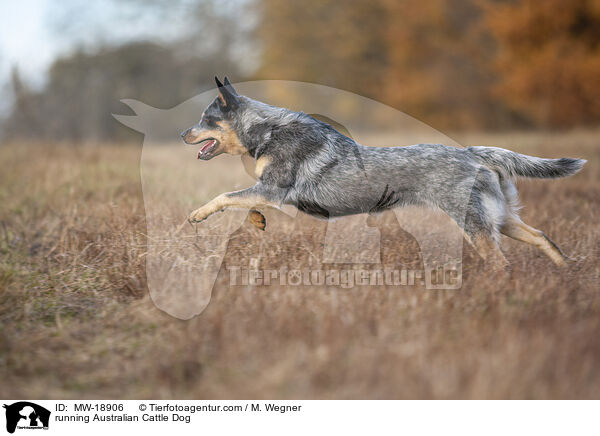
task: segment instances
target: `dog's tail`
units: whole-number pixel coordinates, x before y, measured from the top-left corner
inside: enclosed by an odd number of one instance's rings
[[[587,161],[582,159],[569,158],[551,159],[540,158],[521,154],[504,149],[495,147],[488,147],[479,146],[475,147],[468,147],[467,151],[471,153],[485,165],[504,172],[513,177],[519,176],[523,177],[542,178],[556,178],[569,176],[578,172]]]

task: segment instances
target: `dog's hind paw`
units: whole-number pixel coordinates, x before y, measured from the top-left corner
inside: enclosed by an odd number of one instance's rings
[[[250,222],[257,228],[260,230],[264,231],[266,227],[266,219],[262,213],[256,210],[250,210],[249,215],[248,217]]]

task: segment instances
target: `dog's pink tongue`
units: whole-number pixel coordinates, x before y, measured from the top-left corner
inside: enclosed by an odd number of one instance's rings
[[[203,153],[209,148],[213,146],[215,144],[215,140],[208,140],[205,145],[202,147],[200,151]]]
[[[214,145],[216,141],[214,140],[209,140],[204,144],[198,152],[197,157],[199,160],[200,158],[200,156],[205,153],[208,149]]]

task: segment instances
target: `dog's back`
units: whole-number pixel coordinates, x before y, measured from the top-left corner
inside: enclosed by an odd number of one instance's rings
[[[435,144],[422,144],[404,147],[364,147],[347,138],[342,139],[327,137],[327,144],[314,153],[307,155],[299,166],[295,183],[286,200],[304,212],[317,216],[326,217],[375,212],[410,205],[424,206],[443,210],[463,228],[468,238],[481,253],[497,245],[501,233],[538,246],[558,264],[564,264],[564,253],[541,232],[522,223],[518,215],[519,203],[516,187],[512,181],[517,177],[553,178],[569,176],[579,171],[586,161],[572,158],[546,159],[519,154],[508,150],[492,147],[471,147],[463,149]]]

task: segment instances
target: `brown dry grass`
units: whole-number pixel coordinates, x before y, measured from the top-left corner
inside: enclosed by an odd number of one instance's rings
[[[174,319],[155,309],[147,294],[144,271],[145,220],[138,168],[139,148],[110,146],[85,148],[13,143],[0,148],[3,169],[0,176],[0,388],[1,398],[527,398],[600,398],[600,277],[597,217],[600,213],[600,148],[598,131],[564,134],[536,134],[472,135],[460,137],[461,143],[497,145],[544,156],[582,156],[590,161],[580,175],[560,181],[519,181],[525,221],[545,231],[579,261],[565,270],[558,270],[536,250],[508,239],[502,242],[513,269],[508,273],[492,273],[466,245],[464,283],[461,291],[428,291],[417,287],[381,288],[229,287],[227,271],[222,267],[209,307],[191,322]],[[302,216],[293,223],[293,236],[265,232],[264,268],[286,265],[307,265],[325,230],[325,224]],[[382,258],[385,264],[419,264],[418,244],[398,226],[392,214],[384,214],[377,223],[382,232]],[[224,266],[244,264],[256,251],[259,232],[246,223],[229,243]],[[267,213],[267,220],[291,219],[273,210]]]

